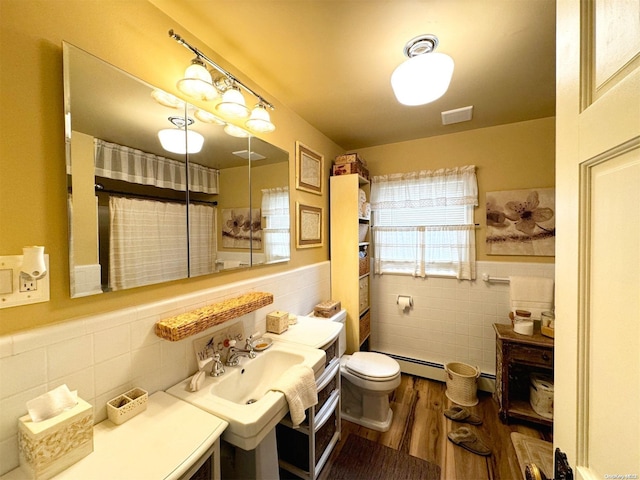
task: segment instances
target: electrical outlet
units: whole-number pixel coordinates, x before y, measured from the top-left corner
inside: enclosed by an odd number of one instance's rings
[[[19,279],[19,292],[31,292],[37,290],[37,280],[21,271]]]

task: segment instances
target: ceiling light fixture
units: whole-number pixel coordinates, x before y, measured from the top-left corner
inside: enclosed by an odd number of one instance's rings
[[[188,130],[186,127],[194,123],[194,119],[176,116],[172,116],[167,118],[176,128],[163,129],[158,132],[158,137],[163,148],[167,151],[178,154],[193,153],[197,153],[201,151],[204,141],[204,137],[199,133],[192,130]]]
[[[215,107],[220,113],[235,118],[245,118],[249,116],[249,110],[246,105],[241,89],[257,98],[259,104],[266,114],[266,120],[270,126],[264,122],[265,118],[264,113],[256,113],[257,116],[255,120],[261,120],[250,123],[257,126],[255,130],[248,124],[246,126],[256,132],[263,133],[271,132],[276,128],[271,122],[267,109],[274,110],[274,106],[255,91],[239,80],[228,71],[209,58],[199,50],[190,44],[172,30],[169,30],[169,36],[173,39],[196,55],[196,59],[191,63],[199,63],[206,71],[205,63],[217,71],[222,74],[222,78],[212,81],[211,74],[207,71],[209,76],[205,78],[204,73],[202,78],[205,83],[211,84],[217,93],[222,92],[222,101]],[[197,70],[194,76],[200,75],[201,70]],[[179,89],[187,94],[182,88],[178,85]],[[260,128],[266,128],[266,130],[257,130]],[[202,77],[195,77],[199,79]]]
[[[427,34],[413,38],[405,45],[404,52],[408,59],[394,70],[391,77],[391,83],[395,96],[400,103],[411,106],[427,104],[440,98],[448,89],[454,69],[454,62],[448,55],[434,52],[439,43],[438,39],[435,35]]]

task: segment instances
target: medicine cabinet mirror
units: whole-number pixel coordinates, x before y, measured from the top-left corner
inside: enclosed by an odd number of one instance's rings
[[[172,108],[158,101],[157,89],[79,48],[63,42],[66,163],[68,186],[70,284],[72,298],[270,263],[288,261],[290,256],[288,152],[255,137],[239,138],[224,133],[224,125],[207,122],[206,113],[184,101]],[[173,128],[188,151],[192,141],[187,132],[192,129],[205,139],[198,153],[173,153],[164,149],[159,140],[158,131]]]

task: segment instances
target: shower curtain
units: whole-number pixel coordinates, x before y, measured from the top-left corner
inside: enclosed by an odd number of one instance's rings
[[[134,199],[114,196],[109,198],[110,222],[110,236],[109,287],[113,290],[129,288],[188,277],[188,272],[186,206],[181,204],[141,199]],[[192,261],[198,274],[211,272],[215,263],[215,207],[191,205],[192,216],[190,226],[192,234]]]

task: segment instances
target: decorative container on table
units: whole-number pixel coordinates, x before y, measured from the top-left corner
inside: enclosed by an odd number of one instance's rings
[[[140,413],[146,410],[148,401],[148,392],[140,388],[134,388],[111,400],[107,404],[107,409],[108,417],[114,424],[119,425]]]
[[[282,311],[276,311],[271,312],[267,315],[266,324],[266,328],[267,332],[273,333],[280,334],[287,330],[289,325],[289,316],[288,312]]]
[[[328,300],[317,304],[314,308],[314,316],[326,318],[329,318],[336,314],[340,311],[341,307],[341,301]]]
[[[94,418],[92,405],[78,397],[76,406],[67,410],[49,419],[38,422],[33,422],[28,414],[18,419],[18,436],[19,458],[21,467],[32,479],[45,480],[54,476],[89,454],[93,451],[93,428]]]

